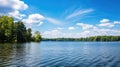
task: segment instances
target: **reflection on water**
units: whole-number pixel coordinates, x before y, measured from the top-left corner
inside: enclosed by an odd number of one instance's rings
[[[6,43],[8,44],[0,44],[0,65],[3,66],[9,66],[13,64],[13,65],[18,63],[15,62],[18,61],[21,59],[21,56],[23,59],[26,54],[25,51],[26,46],[25,48],[25,45],[20,44],[16,45],[18,44],[10,44]],[[22,62],[24,62],[23,60]]]
[[[50,42],[32,43],[14,44],[0,44],[0,67],[34,67],[47,67],[45,66],[54,67],[120,67],[120,49],[120,42],[56,42],[52,41],[54,42]]]

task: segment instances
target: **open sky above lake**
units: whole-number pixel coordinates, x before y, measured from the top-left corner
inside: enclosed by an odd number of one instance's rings
[[[41,32],[42,37],[48,38],[65,37],[71,37],[75,38],[82,37],[94,36],[103,35],[116,35],[114,36],[120,35],[120,0],[0,0],[0,15],[4,15],[11,16],[15,18],[15,21],[22,20],[28,28],[31,27],[33,32],[38,30],[39,31]]]

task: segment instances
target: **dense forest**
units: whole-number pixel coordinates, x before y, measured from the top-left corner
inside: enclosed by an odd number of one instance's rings
[[[51,38],[53,39],[47,38],[42,38],[42,41],[120,41],[120,36],[91,36],[93,37],[80,38]]]
[[[14,22],[14,19],[12,17],[6,16],[0,16],[0,43],[2,43],[6,42],[4,43],[9,42],[17,42],[15,43],[27,42],[34,41],[39,42],[41,40],[41,36],[39,32],[37,30],[34,34],[33,36],[32,33],[30,32],[32,32],[31,28],[28,28],[28,30],[22,21],[20,21]]]

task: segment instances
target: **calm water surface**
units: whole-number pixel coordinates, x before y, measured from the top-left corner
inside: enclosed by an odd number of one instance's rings
[[[57,42],[51,41],[53,42],[48,41],[44,42],[36,43],[31,42],[33,43],[14,44],[0,44],[0,67],[34,67],[120,67],[120,42]]]

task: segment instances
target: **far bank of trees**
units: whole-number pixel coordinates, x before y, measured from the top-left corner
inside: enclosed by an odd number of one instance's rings
[[[7,42],[15,42],[19,43],[24,42],[37,41],[38,43],[41,39],[41,36],[39,32],[37,31],[38,32],[34,34],[34,35],[33,37],[31,32],[32,32],[31,28],[28,28],[28,30],[22,21],[14,22],[14,19],[12,17],[4,16],[0,16],[0,43]]]
[[[93,37],[79,38],[51,38],[53,39],[47,38],[43,38],[42,41],[96,41],[94,42],[99,41],[105,41],[103,42],[107,41],[105,42],[110,41],[120,41],[120,36],[93,36]]]

